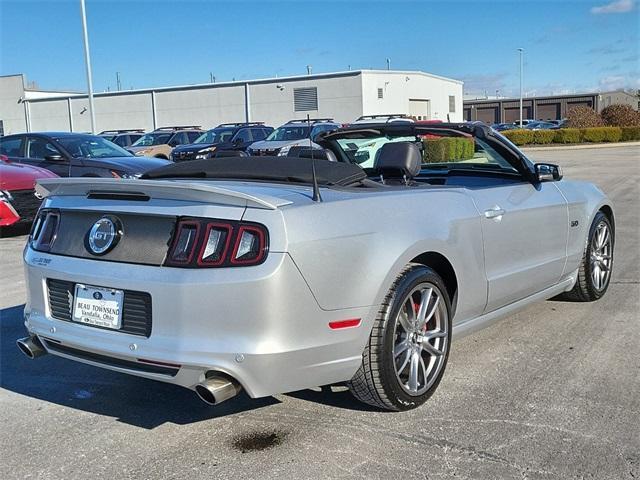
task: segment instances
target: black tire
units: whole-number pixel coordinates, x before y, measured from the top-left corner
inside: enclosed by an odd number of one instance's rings
[[[596,287],[593,277],[593,268],[591,258],[594,251],[594,239],[600,226],[604,224],[608,229],[611,238],[610,249],[610,263],[609,270],[613,268],[613,254],[615,241],[615,233],[610,221],[604,213],[599,210],[595,216],[589,230],[589,233],[580,266],[576,283],[571,291],[563,293],[564,298],[571,301],[588,302],[597,300],[605,294],[609,286],[611,277],[611,272],[606,276],[606,280],[600,288]]]
[[[440,276],[432,269],[419,264],[409,264],[396,279],[384,301],[372,328],[369,340],[362,354],[362,364],[348,385],[352,394],[359,400],[365,403],[385,410],[402,411],[413,409],[423,404],[435,391],[444,373],[450,348],[451,336],[451,304],[445,285]],[[397,347],[399,315],[416,288],[420,288],[423,284],[435,287],[434,291],[445,301],[435,303],[433,309],[438,308],[437,316],[441,319],[446,311],[446,319],[437,320],[446,326],[446,334],[442,332],[442,355],[437,357],[439,370],[434,372],[430,378],[426,370],[422,370],[425,391],[414,394],[407,393],[407,384],[402,385],[393,349]],[[424,333],[427,333],[429,321],[424,327]],[[407,359],[412,355],[407,351]],[[419,355],[424,354],[421,349]]]

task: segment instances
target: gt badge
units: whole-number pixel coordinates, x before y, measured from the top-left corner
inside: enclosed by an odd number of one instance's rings
[[[105,216],[96,221],[88,233],[86,238],[85,247],[89,253],[98,256],[106,254],[116,246],[123,234],[121,222],[115,217],[111,216]]]

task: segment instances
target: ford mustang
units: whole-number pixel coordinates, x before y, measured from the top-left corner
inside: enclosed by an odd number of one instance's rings
[[[612,202],[593,184],[564,179],[558,165],[533,163],[501,134],[480,123],[422,125],[399,122],[350,126],[321,134],[314,148],[293,149],[287,157],[243,157],[199,160],[160,167],[137,179],[41,179],[38,189],[45,199],[35,221],[24,254],[29,295],[23,318],[29,334],[17,344],[31,359],[49,353],[109,369],[184,386],[195,391],[207,404],[218,404],[243,390],[253,398],[345,381],[356,398],[381,409],[407,410],[425,403],[443,377],[453,338],[468,334],[531,303],[560,295],[578,301],[595,301],[606,293],[612,273],[615,223]]]

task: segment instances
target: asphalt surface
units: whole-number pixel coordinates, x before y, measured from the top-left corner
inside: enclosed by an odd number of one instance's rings
[[[534,160],[560,162],[567,177],[592,180],[614,199],[617,215],[616,257],[610,290],[600,302],[584,304],[553,300],[540,303],[454,343],[445,377],[436,393],[422,408],[406,413],[387,413],[364,408],[341,387],[308,390],[254,401],[243,395],[217,407],[204,406],[189,390],[115,373],[50,356],[29,362],[14,346],[15,339],[25,334],[20,319],[25,296],[20,256],[25,236],[0,239],[1,270],[0,275],[0,478],[100,479],[287,478],[295,479],[360,478],[617,479],[640,478],[640,150],[637,146],[606,149],[528,152]]]

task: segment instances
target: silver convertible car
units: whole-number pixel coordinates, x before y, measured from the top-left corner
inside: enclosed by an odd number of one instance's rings
[[[614,212],[608,198],[593,184],[563,179],[558,165],[532,163],[513,144],[484,124],[421,124],[400,123],[356,125],[323,134],[317,142],[323,149],[293,148],[288,157],[233,157],[173,164],[149,172],[140,179],[49,179],[40,181],[39,190],[45,197],[24,252],[29,295],[23,318],[29,335],[17,343],[31,359],[48,353],[125,373],[180,385],[196,391],[205,402],[216,405],[243,390],[253,398],[345,381],[357,399],[382,409],[405,410],[420,406],[435,391],[443,375],[454,337],[467,334],[527,305],[559,295],[577,301],[593,301],[605,294],[611,277],[614,245]]]

